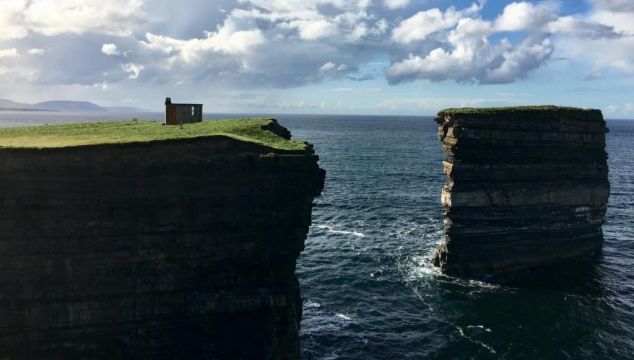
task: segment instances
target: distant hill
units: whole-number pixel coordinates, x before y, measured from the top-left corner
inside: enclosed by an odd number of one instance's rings
[[[0,99],[0,111],[47,111],[35,108],[32,105],[23,103],[15,102],[11,100],[5,99]]]
[[[84,101],[47,101],[34,104],[33,107],[40,109],[54,110],[58,111],[79,112],[100,112],[107,111],[106,109],[95,104],[90,102]]]
[[[88,112],[145,112],[149,111],[135,107],[117,106],[103,107],[88,101],[51,101],[41,102],[34,104],[19,103],[8,99],[0,99],[0,111],[43,111]]]
[[[5,107],[14,108],[27,108],[31,107],[31,105],[23,103],[15,102],[11,100],[5,99],[1,99],[0,97],[0,107],[5,108]]]

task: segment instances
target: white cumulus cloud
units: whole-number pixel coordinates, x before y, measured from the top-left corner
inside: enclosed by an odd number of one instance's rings
[[[265,42],[265,39],[259,29],[239,30],[232,21],[226,21],[224,25],[215,32],[205,32],[205,36],[201,38],[195,38],[183,40],[155,34],[147,33],[145,41],[140,42],[148,49],[158,51],[171,57],[173,61],[182,61],[190,63],[199,60],[204,56],[214,53],[220,53],[234,55],[244,54],[250,51],[255,47]]]
[[[141,73],[145,66],[132,63],[121,64],[123,70],[130,75],[127,77],[130,79],[138,79]]]
[[[501,54],[502,61],[499,66],[489,66],[483,82],[492,83],[509,83],[516,79],[525,77],[529,71],[537,68],[546,60],[550,57],[554,50],[553,44],[548,38],[540,41],[530,38],[525,40],[515,48],[511,48]]]
[[[107,43],[102,45],[101,50],[102,53],[110,56],[117,55],[121,54],[120,53],[116,44],[111,43]]]
[[[504,13],[494,22],[481,19],[478,15],[479,7],[473,7],[466,11],[454,11],[447,16],[436,10],[434,18],[438,20],[451,19],[456,16],[460,17],[453,25],[454,20],[445,22],[437,21],[427,23],[440,25],[424,33],[409,32],[407,36],[416,36],[416,39],[421,39],[431,33],[443,29],[451,28],[447,35],[440,38],[443,44],[422,55],[411,54],[406,58],[391,65],[386,72],[388,80],[393,84],[420,79],[427,79],[435,81],[450,80],[461,82],[476,82],[481,84],[502,83],[509,83],[525,77],[532,71],[543,65],[550,57],[554,50],[553,43],[543,35],[528,36],[516,45],[505,38],[496,43],[491,42],[490,37],[501,31],[520,30],[543,27],[551,19],[551,15],[542,19],[529,21],[523,18],[510,21],[515,15],[517,2],[505,7]]]
[[[393,31],[392,38],[395,42],[407,44],[412,42],[425,40],[428,36],[439,31],[454,27],[463,18],[469,15],[477,13],[482,7],[474,3],[472,6],[466,9],[459,11],[452,7],[443,12],[439,9],[435,8],[419,12],[413,16],[401,22]]]
[[[505,6],[502,14],[496,20],[495,25],[498,31],[517,31],[529,29],[538,29],[551,21],[557,19],[558,15],[558,4],[554,2],[531,3],[527,2],[514,2]]]

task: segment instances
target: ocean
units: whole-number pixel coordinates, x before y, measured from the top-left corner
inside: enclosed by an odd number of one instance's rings
[[[301,337],[304,359],[634,359],[634,189],[634,121],[608,121],[608,141],[611,193],[604,232],[605,241],[602,255],[591,262],[552,268],[547,272],[517,283],[498,285],[456,279],[442,275],[431,265],[430,258],[435,248],[442,240],[442,215],[438,198],[443,181],[441,146],[436,137],[436,126],[431,117],[287,115],[275,115],[281,124],[289,128],[295,137],[311,141],[320,157],[320,166],[328,171],[323,195],[315,200],[312,225],[297,267],[304,303]],[[162,119],[162,114],[124,114],[0,113],[0,126],[139,118]],[[230,118],[238,115],[210,114],[205,118]]]

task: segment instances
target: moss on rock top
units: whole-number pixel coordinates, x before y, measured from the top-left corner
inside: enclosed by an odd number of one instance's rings
[[[600,111],[595,109],[587,109],[571,107],[564,107],[549,105],[543,105],[539,106],[527,106],[505,107],[474,108],[452,108],[441,110],[438,114],[439,116],[450,115],[476,115],[480,114],[493,115],[507,113],[520,113],[543,112],[595,112]]]
[[[246,142],[253,143],[284,151],[301,151],[306,149],[308,145],[305,141],[290,140],[282,133],[287,131],[276,123],[275,119],[259,118],[252,119],[219,120],[176,126],[168,126],[158,122],[150,121],[108,122],[49,125],[7,128],[0,128],[0,148],[59,148],[111,144],[141,143],[222,136]],[[275,132],[275,128],[282,129]]]

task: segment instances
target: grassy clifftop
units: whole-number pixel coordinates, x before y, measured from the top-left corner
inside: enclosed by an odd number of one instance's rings
[[[542,112],[596,112],[599,110],[591,109],[587,109],[571,107],[565,107],[549,105],[542,105],[540,106],[527,106],[505,107],[475,108],[452,108],[441,110],[438,114],[439,116],[448,115],[481,114],[491,115],[509,113],[519,113]]]
[[[238,140],[262,145],[276,149],[294,151],[306,149],[307,143],[301,141],[289,140],[269,129],[277,125],[273,119],[246,119],[207,121],[179,126],[166,126],[158,122],[148,121],[86,123],[5,128],[0,129],[0,148],[59,148],[81,146],[110,144],[141,143],[159,141],[224,136]]]

